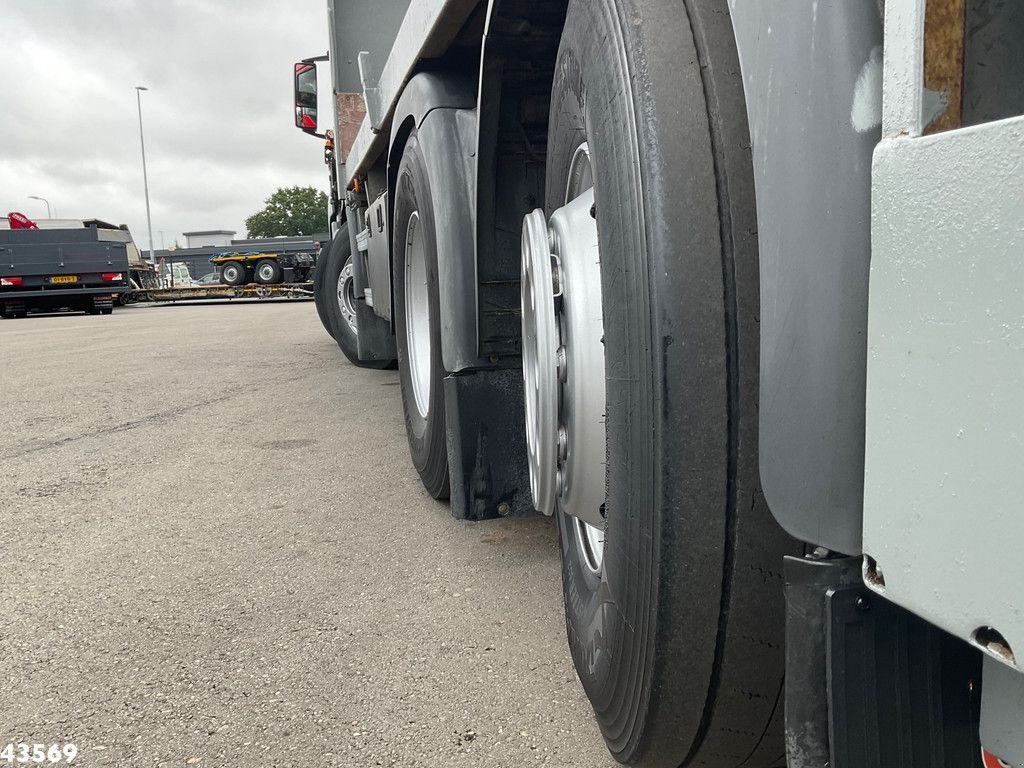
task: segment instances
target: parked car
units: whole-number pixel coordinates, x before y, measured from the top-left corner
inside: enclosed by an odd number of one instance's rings
[[[221,284],[220,276],[218,272],[212,272],[201,276],[200,278],[193,280],[193,286],[197,287],[201,287]]]

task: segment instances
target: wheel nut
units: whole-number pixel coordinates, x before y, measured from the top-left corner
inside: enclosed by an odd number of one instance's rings
[[[566,426],[560,425],[558,433],[558,453],[559,461],[563,462],[566,460],[568,451],[568,436]]]

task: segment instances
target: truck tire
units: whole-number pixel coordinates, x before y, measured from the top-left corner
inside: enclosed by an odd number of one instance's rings
[[[328,302],[332,300],[331,294],[327,291],[324,276],[331,244],[322,245],[317,257],[316,267],[313,274],[313,286],[314,302],[318,316],[325,330],[334,338],[334,334],[328,309]],[[343,228],[347,239],[347,229]]]
[[[223,264],[220,269],[220,278],[222,283],[231,286],[239,286],[245,284],[246,280],[246,266],[240,262],[230,261]]]
[[[393,265],[394,324],[396,335],[401,389],[407,434],[412,461],[428,493],[435,498],[448,498],[450,494],[443,385],[444,370],[441,356],[439,295],[436,234],[432,192],[415,130],[407,140],[397,176],[394,198]]]
[[[270,259],[263,259],[258,262],[254,270],[255,282],[266,285],[277,284],[281,282],[283,273],[281,266],[276,260]]]
[[[352,288],[352,255],[347,223],[340,228],[332,242],[325,259],[317,265],[317,276],[322,281],[321,296],[317,301],[318,307],[327,316],[331,335],[346,358],[356,366],[371,369],[383,369],[391,366],[391,361],[361,361],[358,356],[358,332],[355,322],[355,297]]]
[[[803,552],[774,522],[759,487],[757,435],[759,281],[752,170],[745,107],[726,0],[570,0],[555,70],[549,120],[546,215],[566,204],[567,182],[578,149],[588,143],[600,255],[606,384],[604,530],[599,532],[600,560],[591,556],[577,519],[558,512],[568,642],[575,665],[613,757],[630,765],[771,768],[785,765],[782,718],[784,610],[782,558],[789,551]],[[714,11],[690,27],[697,5]]]

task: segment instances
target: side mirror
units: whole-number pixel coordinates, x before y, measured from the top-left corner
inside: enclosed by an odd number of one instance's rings
[[[295,125],[305,132],[315,134],[318,128],[317,109],[318,98],[316,65],[312,63],[302,62],[294,64],[294,87]]]

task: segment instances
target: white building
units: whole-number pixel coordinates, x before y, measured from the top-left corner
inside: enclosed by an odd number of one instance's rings
[[[186,240],[186,248],[213,247],[226,247],[231,245],[232,239],[236,232],[225,230],[211,230],[207,231],[202,231],[184,232],[183,234]]]

